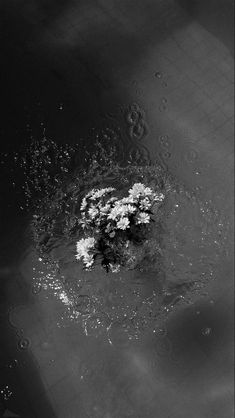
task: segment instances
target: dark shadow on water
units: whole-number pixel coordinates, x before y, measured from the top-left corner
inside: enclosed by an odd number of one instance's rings
[[[17,348],[18,341],[7,322],[0,318],[1,332],[1,336],[5,336],[3,340],[1,337],[0,364],[0,388],[6,393],[1,395],[0,406],[0,412],[4,414],[4,411],[8,410],[15,413],[21,418],[39,418],[43,417],[48,418],[56,418],[56,416],[47,397],[44,384],[41,380],[40,376],[40,372],[38,368],[35,364],[34,359],[28,348],[24,350]],[[5,415],[10,417],[12,415]]]
[[[88,132],[91,127],[97,125],[104,114],[120,103],[128,103],[130,99],[125,87],[122,92],[117,84],[124,83],[128,80],[122,80],[122,74],[131,76],[132,69],[136,67],[148,51],[154,48],[176,30],[189,22],[188,14],[173,1],[169,0],[165,2],[156,2],[148,1],[148,4],[137,3],[134,8],[130,1],[111,10],[107,1],[105,6],[99,2],[80,2],[76,5],[72,2],[47,5],[44,1],[35,1],[31,4],[9,4],[5,2],[2,6],[1,18],[3,35],[0,43],[2,54],[2,101],[4,105],[3,122],[1,126],[2,149],[7,149],[24,143],[31,134],[36,135],[41,122],[44,122],[48,133],[52,138],[62,142],[75,141]],[[153,76],[157,69],[153,67]]]
[[[227,348],[233,346],[233,323],[232,310],[228,311],[223,303],[218,302],[213,305],[209,300],[208,302],[197,304],[190,308],[181,311],[168,321],[168,335],[172,344],[172,351],[175,358],[180,357],[182,367],[187,370],[196,371],[198,367],[203,367],[214,358],[219,355],[220,360],[226,367],[226,361],[229,365],[231,361],[227,359]],[[198,362],[200,358],[201,364]]]

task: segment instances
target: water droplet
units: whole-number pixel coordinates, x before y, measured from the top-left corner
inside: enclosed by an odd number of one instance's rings
[[[171,157],[171,153],[166,151],[166,152],[161,153],[161,154],[164,160],[165,159],[170,159]]]
[[[207,328],[202,329],[202,335],[207,336],[209,336],[211,333],[212,329],[209,327],[205,327]]]
[[[159,142],[162,148],[168,148],[170,145],[170,140],[168,135],[160,135],[159,138]]]
[[[156,78],[161,79],[162,77],[162,73],[159,71],[158,70],[155,74],[155,76]]]
[[[162,103],[167,103],[168,99],[167,101],[167,98],[163,97],[161,100]]]
[[[17,359],[13,359],[8,365],[7,367],[11,369],[12,369],[18,366],[18,360]]]
[[[42,285],[40,284],[34,284],[32,287],[32,292],[35,296],[36,295],[40,293],[42,289]]]
[[[161,85],[164,87],[167,87],[168,86],[167,82],[163,81],[162,81]]]
[[[20,339],[18,343],[18,347],[20,350],[24,350],[28,348],[30,346],[30,342],[28,338],[24,338]]]
[[[154,331],[153,331],[155,335],[160,336],[158,337],[163,337],[167,335],[167,329],[165,327],[161,327],[161,328],[154,329]]]

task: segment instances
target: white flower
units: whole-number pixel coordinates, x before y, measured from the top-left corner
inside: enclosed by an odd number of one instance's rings
[[[92,266],[94,262],[94,259],[93,254],[89,254],[89,250],[90,250],[94,247],[95,243],[95,238],[91,237],[87,237],[89,238],[83,238],[77,242],[76,246],[77,252],[76,256],[75,256],[78,260],[82,258],[86,268],[88,268]]]
[[[109,212],[111,207],[110,204],[107,203],[105,206],[101,206],[100,209],[100,213],[101,215],[105,215]]]
[[[85,199],[91,197],[96,191],[96,189],[93,189],[91,190],[86,194]]]
[[[136,198],[138,199],[141,195],[143,196],[152,195],[153,192],[152,192],[151,188],[143,186],[145,185],[141,183],[135,183],[129,191],[129,195],[136,199]]]
[[[87,268],[91,267],[94,263],[94,260],[93,255],[89,255],[85,257],[84,258],[84,264],[86,265],[86,269]]]
[[[137,198],[141,195],[139,194],[144,194],[145,186],[141,183],[135,183],[129,191],[129,195],[134,198]]]
[[[129,204],[127,205],[126,206],[126,211],[131,214],[135,213],[137,209],[135,206]]]
[[[78,222],[82,227],[84,230],[85,228],[88,224],[90,221],[84,218],[82,218],[78,220]]]
[[[90,198],[92,200],[94,200],[100,198],[106,194],[111,192],[115,190],[115,188],[109,187],[108,188],[98,189],[94,189],[92,194]]]
[[[84,211],[87,205],[87,201],[86,198],[83,198],[82,201],[80,208],[81,211]]]
[[[134,200],[132,196],[128,196],[130,197],[123,198],[119,201],[120,203],[125,204],[130,204],[134,203]]]
[[[120,270],[120,265],[118,264],[114,265],[111,263],[109,263],[109,267],[110,267],[112,273],[118,273]]]
[[[87,238],[83,238],[77,242],[76,247],[77,251],[76,258],[79,259],[82,257],[84,257],[88,256],[88,251],[92,248],[94,247],[95,243],[95,238],[93,237],[89,237]]]
[[[122,216],[123,213],[124,215],[124,206],[122,205],[116,204],[111,210],[111,211],[107,217],[107,219],[117,220],[115,219],[119,217]]]
[[[153,192],[151,188],[147,187],[146,187],[144,191],[145,196],[152,196],[153,194]]]
[[[117,223],[117,228],[124,230],[128,228],[126,227],[129,227],[129,223],[130,223],[128,218],[124,217],[122,217]]]
[[[150,208],[151,204],[152,203],[148,200],[150,199],[146,197],[147,198],[145,198],[141,200],[139,205],[140,209],[145,210]]]
[[[89,209],[88,211],[89,215],[91,218],[95,218],[99,213],[98,209],[94,207],[96,206],[92,205]]]
[[[141,214],[140,212],[136,218],[136,220],[138,224],[142,224],[149,223],[150,219],[150,215],[142,212]]]

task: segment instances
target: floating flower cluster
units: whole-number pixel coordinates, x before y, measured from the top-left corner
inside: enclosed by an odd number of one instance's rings
[[[86,237],[81,239],[77,242],[77,248],[76,259],[82,260],[86,269],[90,269],[93,265],[97,257],[101,255],[101,264],[105,266],[107,270],[116,272],[121,264],[124,264],[125,257],[123,252],[128,246],[130,242],[136,242],[139,236],[139,241],[144,240],[144,229],[150,222],[155,220],[151,216],[153,214],[151,210],[154,204],[162,202],[164,198],[163,193],[156,193],[150,188],[141,183],[135,183],[128,192],[128,196],[120,199],[112,195],[117,189],[110,187],[99,189],[92,189],[83,199],[80,207],[81,215],[79,222],[83,229]]]

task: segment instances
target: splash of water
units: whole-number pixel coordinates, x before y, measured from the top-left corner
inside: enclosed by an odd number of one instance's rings
[[[123,144],[117,131],[113,133],[109,130],[99,135],[95,134],[95,140],[92,145],[60,146],[45,137],[40,141],[33,141],[25,155],[19,160],[25,176],[24,188],[25,198],[25,207],[29,208],[32,216],[31,231],[38,256],[44,267],[40,269],[32,291],[36,295],[42,290],[51,293],[64,305],[64,312],[60,322],[61,326],[75,321],[81,324],[86,334],[97,336],[105,334],[110,342],[139,338],[143,334],[152,331],[156,333],[169,313],[182,304],[191,303],[198,294],[202,294],[208,281],[216,277],[218,267],[226,252],[226,222],[210,202],[202,202],[170,176],[158,163],[149,161],[144,146],[128,146],[129,151],[124,159]],[[102,268],[97,267],[91,272],[84,271],[81,265],[75,259],[75,244],[80,234],[77,222],[80,212],[80,201],[91,188],[112,186],[119,190],[120,196],[124,195],[134,182],[141,182],[153,188],[159,188],[166,197],[164,203],[155,215],[155,228],[142,251],[139,264],[130,270],[106,274]],[[136,116],[131,108],[131,121]]]

